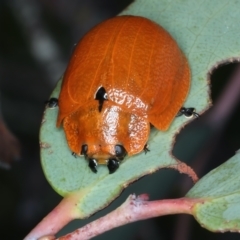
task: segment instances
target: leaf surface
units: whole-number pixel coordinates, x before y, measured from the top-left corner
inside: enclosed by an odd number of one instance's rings
[[[212,231],[222,231],[220,232],[229,231],[240,231],[240,176],[239,172],[240,166],[240,151],[235,156],[220,166],[210,172],[197,182],[193,188],[187,193],[186,197],[193,198],[198,198],[203,200],[202,202],[195,205],[193,210],[193,214],[197,221],[204,227]]]

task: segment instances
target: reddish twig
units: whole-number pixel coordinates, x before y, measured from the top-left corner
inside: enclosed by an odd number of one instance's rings
[[[59,238],[58,240],[85,240],[90,239],[105,232],[117,227],[140,220],[172,214],[192,214],[193,208],[194,205],[203,200],[197,199],[183,198],[166,200],[148,201],[148,194],[144,194],[139,196],[134,195],[130,195],[124,203],[120,207],[108,214],[65,236]],[[64,200],[39,224],[29,234],[24,240],[50,240],[55,239],[54,235],[67,223],[77,217],[76,212],[70,209],[75,198],[76,197],[70,198]]]
[[[77,208],[77,204],[76,204],[81,197],[77,194],[73,194],[70,196],[65,198],[38,224],[24,239],[25,240],[35,240],[39,239],[50,240],[55,239],[54,235],[63,227],[71,221],[78,218],[81,218],[81,212],[76,209]]]
[[[61,237],[57,240],[85,240],[90,239],[107,231],[120,226],[137,221],[160,216],[172,214],[180,214],[178,213],[192,214],[192,209],[197,200],[185,198],[168,200],[148,201],[148,196],[145,194],[137,197],[134,195],[130,195],[126,201],[118,208],[105,216],[96,220],[73,232],[63,237]]]

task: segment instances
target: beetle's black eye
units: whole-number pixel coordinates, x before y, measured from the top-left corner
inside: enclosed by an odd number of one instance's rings
[[[122,145],[116,145],[115,148],[115,153],[116,157],[120,160],[124,160],[123,159],[126,155],[127,153],[125,149]]]
[[[81,155],[82,155],[86,156],[88,149],[88,145],[84,144],[85,145],[82,145],[81,151]]]

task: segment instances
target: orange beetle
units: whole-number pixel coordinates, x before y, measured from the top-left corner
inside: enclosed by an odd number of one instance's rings
[[[97,172],[97,164],[106,164],[111,174],[119,167],[119,163],[123,160],[126,154],[133,155],[148,150],[146,146],[150,130],[150,124],[160,130],[167,130],[180,109],[188,94],[190,83],[190,69],[186,58],[171,35],[160,26],[146,18],[134,16],[119,16],[101,23],[95,27],[83,37],[76,47],[67,69],[65,73],[59,98],[59,112],[57,122],[57,126],[63,125],[69,147],[75,155],[84,155],[89,161],[89,166],[93,172]],[[189,112],[184,108],[181,113]]]

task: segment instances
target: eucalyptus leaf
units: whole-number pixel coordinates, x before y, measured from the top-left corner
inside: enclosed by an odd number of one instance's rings
[[[40,133],[41,160],[45,175],[49,182],[56,191],[63,196],[75,195],[80,196],[77,203],[80,218],[89,216],[105,206],[115,199],[128,184],[147,174],[152,173],[161,168],[177,165],[178,163],[170,153],[172,148],[174,136],[189,120],[184,117],[179,117],[175,119],[168,131],[162,132],[152,129],[149,139],[149,146],[150,150],[147,154],[141,153],[130,158],[126,158],[117,171],[113,174],[109,174],[106,166],[99,166],[97,174],[92,173],[85,159],[80,157],[73,157],[68,147],[62,127],[56,128],[56,120],[58,112],[58,108],[51,109],[46,106]],[[240,51],[238,24],[240,19],[237,9],[240,7],[240,1],[221,1],[217,0],[207,1],[177,0],[150,0],[146,1],[142,0],[136,0],[127,10],[122,12],[121,15],[138,15],[146,17],[158,23],[171,33],[189,60],[192,73],[192,81],[189,95],[184,105],[186,107],[195,107],[198,113],[205,111],[210,105],[209,93],[208,72],[215,66],[217,62],[221,62],[231,58],[238,58]],[[50,97],[58,97],[61,84],[61,79]]]
[[[186,197],[193,198],[197,198],[202,199],[202,202],[196,204],[193,210],[193,214],[197,221],[204,227],[212,231],[240,231],[240,176],[239,172],[240,166],[240,152],[237,152],[235,156],[220,166],[210,172],[197,182],[193,188],[187,193]]]

